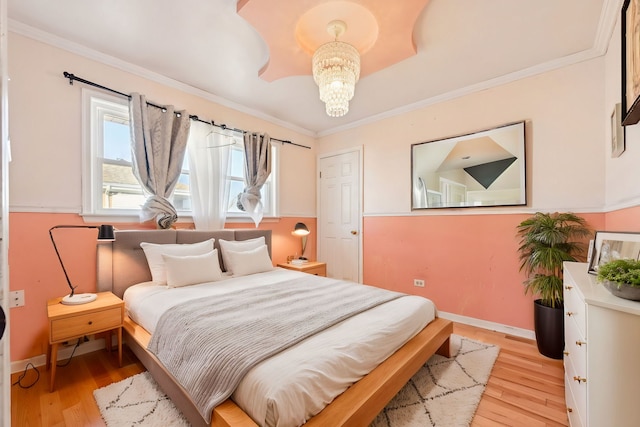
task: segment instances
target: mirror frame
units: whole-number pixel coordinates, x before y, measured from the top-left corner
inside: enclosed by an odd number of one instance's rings
[[[526,176],[526,131],[525,120],[505,124],[488,129],[440,139],[411,144],[411,210],[479,207],[522,206],[527,205]],[[463,201],[442,202],[443,196],[450,199],[463,198]],[[424,159],[422,166],[416,163]],[[444,169],[444,173],[438,173],[438,169]],[[515,181],[513,186],[507,180]],[[469,200],[469,196],[473,196],[473,200]]]

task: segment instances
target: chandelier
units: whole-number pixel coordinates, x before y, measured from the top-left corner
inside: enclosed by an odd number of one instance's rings
[[[342,21],[331,21],[327,27],[327,32],[336,37],[334,41],[323,44],[315,51],[312,61],[312,71],[315,81],[319,88],[320,99],[326,104],[326,113],[332,117],[341,117],[349,112],[349,101],[354,97],[355,86],[360,74],[360,58],[359,53],[355,47],[347,43],[338,41],[338,37],[343,34],[346,29],[346,24]]]

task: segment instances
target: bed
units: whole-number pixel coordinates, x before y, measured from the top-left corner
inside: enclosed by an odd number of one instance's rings
[[[397,320],[399,330],[382,337],[375,337],[376,334],[363,334],[368,329],[365,325],[375,324],[375,318],[393,318],[396,313],[414,309],[422,314],[428,309],[418,297],[404,297],[384,302],[335,324],[325,331],[297,343],[279,354],[262,362],[248,372],[231,397],[216,405],[211,414],[210,423],[198,402],[159,360],[160,356],[147,349],[153,343],[151,332],[162,317],[150,310],[153,306],[170,306],[191,293],[211,292],[206,284],[175,289],[178,293],[165,293],[166,288],[149,283],[152,278],[146,254],[141,245],[199,244],[213,238],[216,255],[223,270],[227,268],[220,244],[222,242],[247,242],[263,238],[269,255],[271,253],[271,232],[267,230],[193,231],[193,230],[116,231],[116,240],[107,246],[101,246],[98,253],[98,286],[100,291],[109,290],[124,298],[128,307],[125,320],[125,341],[171,399],[193,426],[256,426],[254,418],[263,423],[274,422],[273,415],[299,417],[300,414],[284,414],[287,408],[299,406],[290,402],[297,402],[298,392],[289,386],[274,386],[273,389],[284,389],[282,399],[294,399],[277,402],[282,397],[269,395],[269,403],[253,397],[270,392],[264,388],[264,375],[277,372],[278,367],[301,365],[302,378],[291,374],[296,387],[302,387],[300,394],[313,395],[309,405],[321,405],[305,425],[367,426],[408,380],[435,352],[449,357],[449,335],[452,333],[452,322],[437,317],[433,307],[433,317],[422,321],[424,325],[403,317]],[[326,376],[339,378],[338,384],[326,384],[315,377],[308,378],[308,372],[320,370],[306,365],[307,359],[316,359],[316,351],[330,351],[337,345],[330,342],[353,340],[354,344],[345,345],[352,354],[345,356],[349,360],[354,354],[367,354],[367,363],[358,361],[358,369],[371,366],[363,373],[354,372],[354,385],[339,384],[347,380],[340,370]],[[333,286],[332,280],[278,268],[262,273],[226,278],[217,283],[212,293],[261,284],[262,287],[304,281],[305,287],[313,288],[316,282],[324,280],[319,286]],[[332,396],[314,396],[339,387],[344,387],[335,398]],[[374,346],[389,354],[371,356],[369,361],[369,350]],[[344,369],[345,361],[329,364],[339,365],[339,369]],[[414,308],[405,308],[394,304],[408,304]],[[358,347],[360,339],[367,342]],[[313,353],[313,358],[303,356]],[[365,316],[375,316],[368,320]]]

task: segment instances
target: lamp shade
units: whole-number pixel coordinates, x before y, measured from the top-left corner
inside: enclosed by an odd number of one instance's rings
[[[293,234],[299,236],[305,236],[309,234],[310,232],[307,226],[303,223],[299,222],[298,224],[297,222],[292,233]]]
[[[114,241],[115,239],[114,229],[112,225],[100,225],[97,239],[100,241]]]

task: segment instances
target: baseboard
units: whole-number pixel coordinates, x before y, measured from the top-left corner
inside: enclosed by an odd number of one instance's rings
[[[463,316],[456,314],[438,311],[438,316],[456,322],[494,331],[525,338],[535,340],[535,333],[533,330],[529,330],[506,325],[474,318]]]
[[[24,371],[29,363],[36,367],[43,366],[46,364],[46,355],[42,354],[28,359],[12,362],[11,363],[11,374]],[[99,339],[94,339],[81,343],[73,354],[75,356],[84,354],[103,349],[105,348],[105,341],[104,337]],[[75,345],[71,346],[59,347],[57,358],[58,361],[63,361],[71,357]]]

